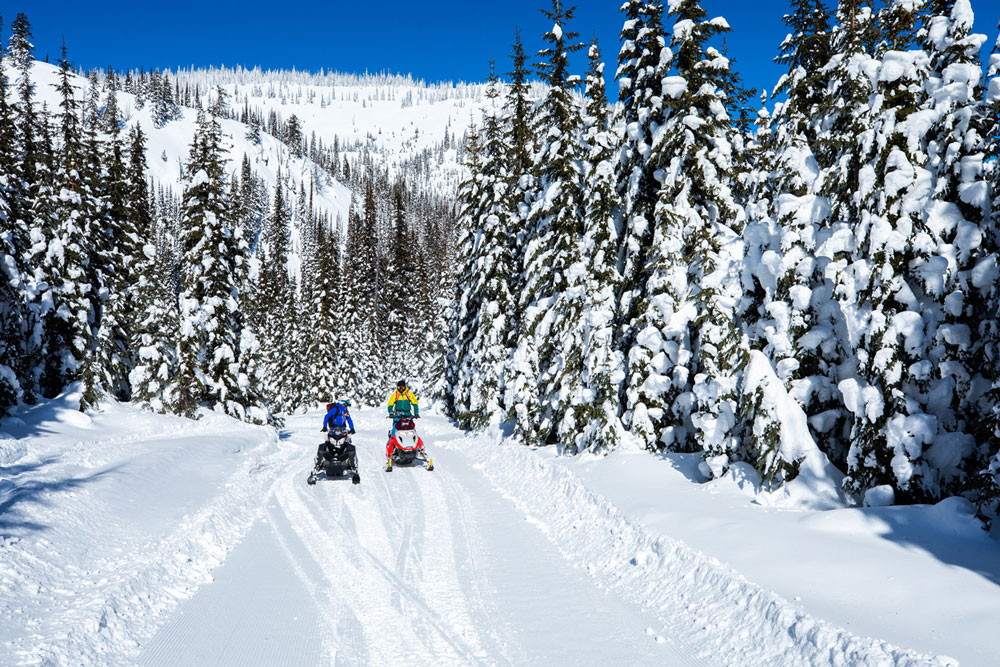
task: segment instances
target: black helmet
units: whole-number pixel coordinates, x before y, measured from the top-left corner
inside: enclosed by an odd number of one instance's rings
[[[398,380],[396,384],[397,387],[401,387],[406,388],[408,383],[404,380]]]

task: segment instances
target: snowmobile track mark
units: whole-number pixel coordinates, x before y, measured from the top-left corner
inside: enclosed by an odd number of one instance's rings
[[[395,568],[396,575],[401,579],[405,579],[405,573],[408,553],[410,548],[412,533],[412,522],[406,521],[401,542],[396,559]],[[393,606],[402,612],[402,610],[399,588],[394,587],[391,598]]]

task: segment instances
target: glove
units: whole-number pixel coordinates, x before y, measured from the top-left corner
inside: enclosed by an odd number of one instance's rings
[[[349,431],[350,434],[354,434],[356,433],[355,429],[351,428]]]
[[[321,432],[327,432],[327,428],[324,426],[321,430]]]

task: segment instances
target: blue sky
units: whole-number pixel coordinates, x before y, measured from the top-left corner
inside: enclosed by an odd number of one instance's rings
[[[5,45],[15,13],[24,11],[33,25],[37,58],[57,60],[63,36],[72,62],[85,68],[112,66],[116,69],[221,65],[236,65],[355,72],[388,70],[432,81],[484,81],[491,55],[496,59],[499,72],[509,71],[514,28],[520,28],[526,51],[532,56],[542,45],[541,35],[552,26],[539,10],[545,0],[514,0],[486,3],[464,1],[384,0],[379,3],[333,0],[271,2],[218,0],[147,2],[143,0],[90,2],[55,0],[0,1]],[[783,70],[772,62],[788,29],[780,20],[789,7],[787,0],[705,0],[703,5],[711,16],[724,16],[735,31],[729,35],[730,53],[747,86],[770,90]],[[623,19],[619,12],[620,0],[582,0],[577,3],[576,21],[569,25],[587,41],[597,34],[610,78],[613,74],[619,47],[618,37]],[[992,46],[1000,13],[993,0],[971,0],[977,15],[977,29],[989,35],[988,46]],[[585,65],[581,56],[577,69],[582,75]]]

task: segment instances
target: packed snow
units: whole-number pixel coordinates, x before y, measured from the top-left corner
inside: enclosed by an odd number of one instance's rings
[[[933,506],[849,508],[832,502],[822,467],[782,488],[780,498],[763,488],[754,469],[739,463],[720,479],[706,483],[696,454],[653,455],[629,445],[608,455],[560,456],[556,448],[532,449],[510,444],[501,429],[473,435],[458,430],[428,407],[418,425],[436,469],[402,468],[383,473],[386,422],[382,409],[355,409],[362,483],[323,478],[313,487],[305,483],[320,439],[321,411],[291,416],[279,432],[206,412],[198,422],[143,412],[130,405],[110,403],[100,413],[77,413],[78,395],[70,394],[16,412],[0,436],[0,664],[381,664],[795,665],[822,664],[993,665],[1000,649],[995,631],[1000,616],[1000,543],[984,533],[966,501],[950,499]],[[779,392],[773,398],[779,406],[795,405]],[[776,384],[763,372],[761,384]]]

